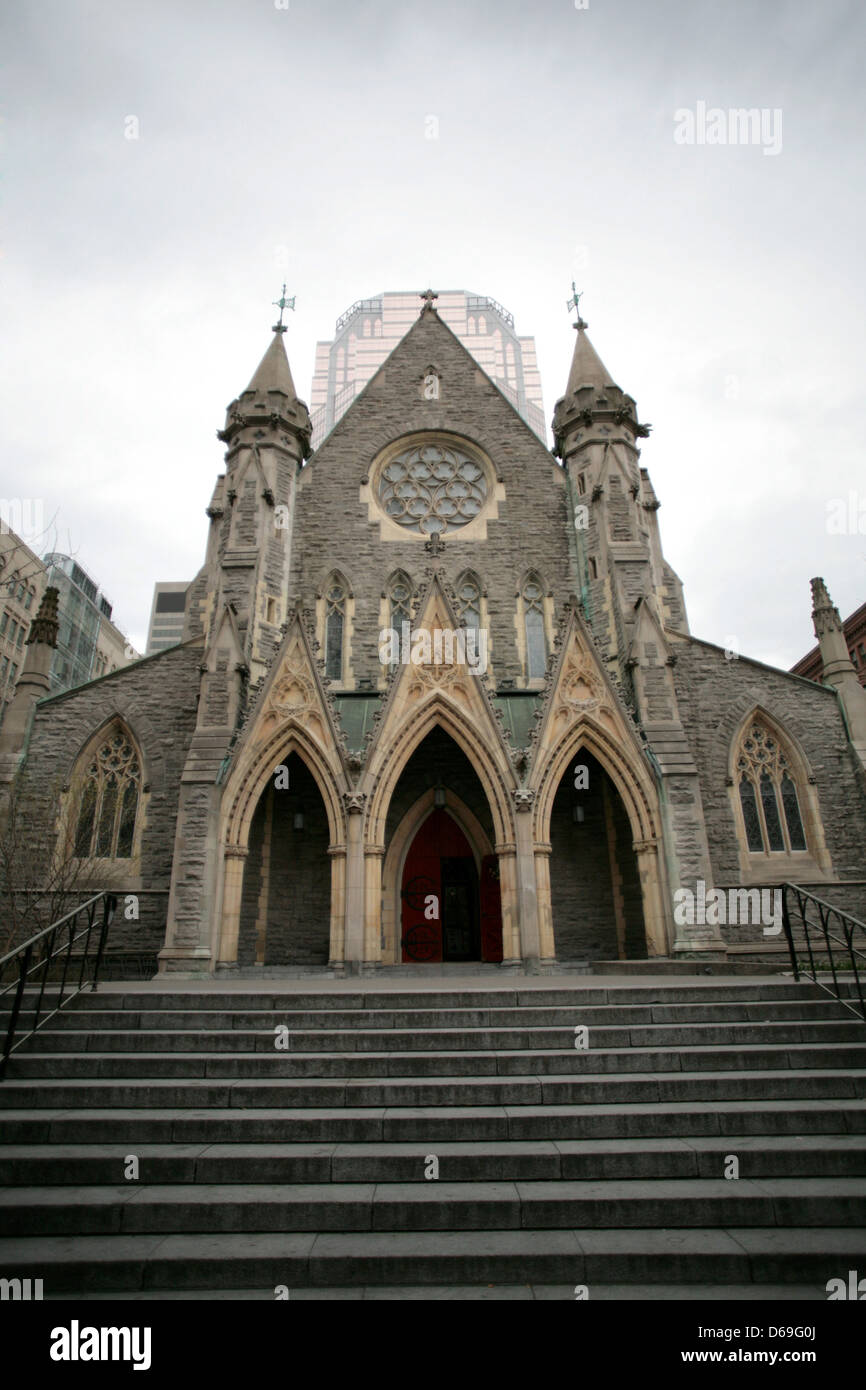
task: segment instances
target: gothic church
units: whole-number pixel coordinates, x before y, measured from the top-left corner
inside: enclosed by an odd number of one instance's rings
[[[862,917],[866,900],[866,703],[823,580],[812,580],[814,619],[824,666],[821,685],[692,637],[680,582],[662,554],[656,497],[639,446],[648,434],[632,398],[615,384],[579,321],[570,378],[555,408],[553,456],[440,318],[429,292],[410,330],[312,456],[309,410],[297,397],[279,325],[249,385],[230,406],[221,432],[226,457],[207,510],[211,525],[205,560],[189,592],[182,643],[66,693],[47,696],[47,668],[58,625],[50,590],[30,631],[25,665],[0,738],[0,781],[26,808],[31,888],[59,861],[88,864],[92,882],[137,905],[112,925],[110,953],[150,958],[154,970],[179,975],[316,966],[340,974],[413,963],[482,962],[529,970],[653,957],[723,962],[783,949],[761,924],[678,918],[675,894],[796,882]]]

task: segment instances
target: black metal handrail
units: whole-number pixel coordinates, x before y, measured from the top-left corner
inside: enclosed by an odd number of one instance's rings
[[[4,987],[0,987],[0,1001],[14,989],[14,996],[0,1062],[0,1081],[4,1078],[8,1060],[12,1053],[38,1030],[50,963],[56,958],[63,956],[63,969],[56,1005],[41,1018],[41,1024],[46,1023],[89,984],[92,991],[96,989],[109,928],[117,906],[117,896],[106,891],[101,891],[0,959],[0,982],[9,966],[17,970],[17,977]],[[26,987],[31,976],[36,977],[41,970],[42,976],[32,1025],[16,1039],[17,1026]],[[65,994],[70,964],[74,959],[73,946],[84,939],[77,985]],[[91,940],[100,903],[102,908],[95,956],[90,955]],[[85,925],[76,933],[76,926],[84,913]],[[60,946],[56,946],[59,932],[67,938]],[[89,965],[93,975],[85,979]]]
[[[858,939],[866,949],[866,923],[836,907],[795,884],[786,882],[782,886],[783,927],[788,945],[795,981],[804,973],[852,1012],[866,1020],[866,1011],[861,974],[866,975],[866,950],[854,944],[855,934],[859,934]],[[860,1010],[841,996],[833,948],[834,944],[842,948],[851,962],[843,968],[852,972]],[[829,961],[833,984],[832,990],[825,979],[818,978],[809,928],[820,932]],[[801,972],[794,943],[791,911],[792,901],[798,923],[803,929],[809,960],[809,972]],[[810,921],[807,914],[810,907],[817,911],[818,921]]]

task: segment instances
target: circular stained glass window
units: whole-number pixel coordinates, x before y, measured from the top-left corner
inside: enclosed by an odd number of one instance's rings
[[[387,515],[399,525],[418,533],[429,535],[451,532],[467,524],[479,514],[486,500],[487,488],[484,471],[480,464],[456,448],[435,444],[427,444],[406,449],[390,461],[380,474],[378,490],[379,501]]]

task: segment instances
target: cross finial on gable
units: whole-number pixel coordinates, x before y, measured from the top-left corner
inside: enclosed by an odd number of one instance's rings
[[[433,301],[439,297],[437,293],[428,288],[428,289],[419,296],[425,301],[421,313],[427,310],[433,310],[434,306]]]

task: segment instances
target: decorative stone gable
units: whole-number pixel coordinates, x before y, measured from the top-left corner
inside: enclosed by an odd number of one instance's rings
[[[389,793],[412,751],[437,723],[451,734],[473,763],[489,796],[503,838],[511,822],[510,793],[515,785],[511,754],[488,688],[486,668],[456,617],[456,600],[450,586],[439,573],[428,570],[426,584],[413,615],[410,641],[401,647],[400,658],[393,670],[384,703],[376,719],[369,746],[363,786],[371,792],[369,811],[371,829],[386,812]]]

